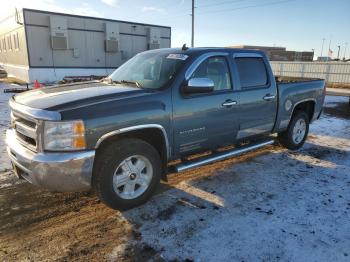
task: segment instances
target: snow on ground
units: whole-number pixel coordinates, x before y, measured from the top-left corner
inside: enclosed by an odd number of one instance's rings
[[[12,168],[10,161],[7,155],[5,140],[5,134],[10,125],[10,112],[8,104],[8,100],[15,94],[11,93],[4,93],[4,89],[18,87],[18,85],[0,82],[0,188],[7,187],[16,184],[21,183],[12,172],[9,172]]]
[[[0,82],[0,172],[11,168],[10,162],[7,156],[5,142],[5,136],[6,130],[10,125],[10,111],[8,106],[8,102],[9,98],[14,94],[9,93],[5,93],[2,91],[6,88],[12,87],[11,86],[11,85],[6,83]]]
[[[296,152],[278,149],[268,154],[219,170],[213,175],[198,181],[184,181],[174,188],[154,198],[141,209],[135,209],[125,213],[126,218],[131,219],[138,226],[144,243],[159,251],[165,260],[176,259],[202,261],[350,261],[350,120],[331,117],[326,114],[320,120],[315,122],[310,129],[310,138],[302,149]],[[338,98],[328,97],[325,103],[341,102]],[[343,102],[348,103],[346,98]],[[201,169],[206,172],[206,168]]]
[[[329,107],[333,108],[338,106],[338,103],[348,103],[349,98],[342,96],[327,96],[325,102],[327,107]]]

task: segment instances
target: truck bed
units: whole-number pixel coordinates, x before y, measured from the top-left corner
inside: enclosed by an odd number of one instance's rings
[[[309,101],[313,109],[313,113],[310,117],[310,122],[316,119],[320,114],[322,107],[324,99],[325,91],[325,80],[316,78],[287,77],[283,76],[275,76],[278,90],[278,111],[275,128],[274,132],[280,132],[286,130],[287,127],[292,116],[293,109],[298,103]],[[286,105],[290,104],[290,109],[288,105],[288,110],[286,110]]]
[[[295,83],[306,82],[315,81],[319,81],[324,79],[316,78],[312,78],[300,77],[282,76],[276,75],[275,78],[277,84]]]

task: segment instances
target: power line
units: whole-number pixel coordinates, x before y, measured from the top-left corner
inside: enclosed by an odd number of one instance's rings
[[[295,1],[297,0],[283,0],[281,1],[271,2],[260,4],[251,5],[247,6],[240,7],[220,10],[207,11],[203,12],[196,13],[198,14],[205,14],[218,13],[227,12],[245,9],[260,7],[275,5],[282,4]],[[192,15],[190,14],[180,14],[175,16],[169,17],[159,18],[159,20],[169,20],[181,17],[190,16]],[[195,6],[195,9],[200,8],[200,6]],[[235,3],[232,1],[224,1],[226,2],[230,2]],[[237,0],[236,0],[237,2],[239,1]]]
[[[271,2],[262,4],[258,4],[254,5],[240,7],[228,9],[220,10],[211,11],[207,12],[200,12],[199,14],[216,13],[228,12],[238,10],[252,8],[258,7],[269,6],[274,5],[281,4],[289,2],[295,1],[297,0],[282,0],[284,1]]]
[[[218,2],[214,4],[210,4],[200,5],[196,7],[198,8],[209,7],[214,6],[227,4],[241,2],[246,1],[244,0],[236,0],[232,1],[233,0],[229,1]]]

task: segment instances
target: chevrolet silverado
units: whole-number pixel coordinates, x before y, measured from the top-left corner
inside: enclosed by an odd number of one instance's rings
[[[274,76],[266,56],[262,51],[225,48],[178,48],[147,51],[136,55],[103,80],[54,86],[29,91],[16,95],[10,99],[11,117],[11,127],[6,133],[7,150],[17,175],[35,185],[54,191],[77,191],[93,189],[104,203],[113,208],[126,209],[142,204],[151,196],[161,179],[166,179],[167,172],[179,172],[250,151],[271,144],[276,140],[281,144],[292,150],[300,148],[306,140],[310,123],[320,117],[325,95],[325,81],[320,79],[292,79]],[[210,152],[201,157],[203,152]]]

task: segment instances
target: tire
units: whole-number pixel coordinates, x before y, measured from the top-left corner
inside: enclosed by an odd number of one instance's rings
[[[160,182],[162,168],[160,156],[156,149],[145,141],[138,139],[124,139],[105,146],[98,154],[94,168],[92,185],[100,200],[108,206],[114,209],[125,210],[135,207],[142,204],[148,200]]]
[[[301,111],[297,111],[293,116],[290,122],[286,131],[278,134],[278,138],[280,143],[281,144],[285,147],[292,150],[296,150],[302,147],[307,137],[309,129],[309,120],[308,116],[305,112]],[[304,123],[304,129],[301,124],[302,123]],[[298,134],[296,133],[299,132]]]

